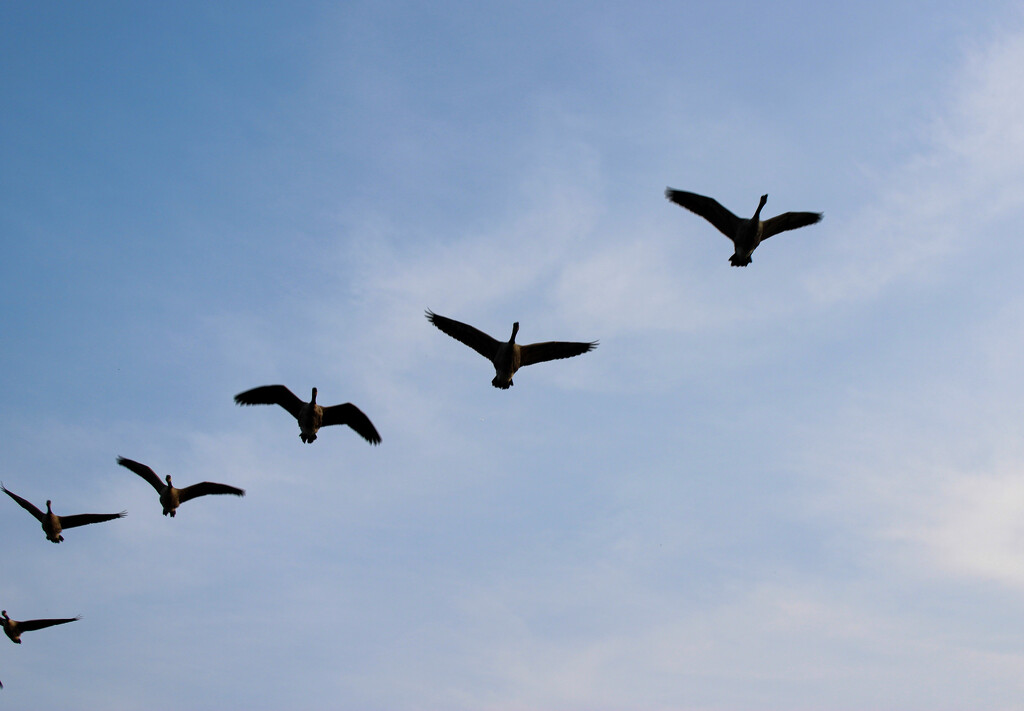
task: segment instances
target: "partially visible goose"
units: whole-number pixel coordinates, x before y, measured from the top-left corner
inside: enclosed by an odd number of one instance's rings
[[[46,510],[45,514],[30,502],[8,490],[0,482],[0,489],[36,518],[40,522],[47,539],[54,543],[59,543],[65,539],[61,534],[62,530],[111,520],[125,516],[127,511],[111,514],[83,514],[63,516],[59,516],[52,512],[50,499],[46,501]]]
[[[496,388],[507,389],[514,385],[512,377],[519,368],[536,363],[576,356],[590,351],[597,347],[599,341],[587,342],[544,342],[526,345],[515,344],[515,338],[519,329],[519,322],[514,322],[511,335],[507,342],[501,342],[471,326],[436,314],[427,309],[426,318],[441,331],[473,349],[492,362],[496,372],[491,384]]]
[[[22,621],[18,621],[10,619],[6,610],[1,610],[0,614],[2,617],[1,623],[7,636],[15,643],[20,644],[21,642],[20,636],[24,632],[32,631],[55,625],[63,624],[79,620],[80,617],[57,619],[41,619]]]
[[[322,427],[334,425],[347,425],[371,444],[376,445],[381,442],[381,438],[371,421],[360,409],[351,403],[347,403],[326,407],[322,407],[316,403],[317,388],[313,387],[311,393],[311,400],[308,404],[302,401],[284,385],[269,385],[259,387],[237,394],[233,400],[240,405],[279,405],[296,419],[300,428],[300,439],[305,443],[310,443],[317,439],[317,432]]]
[[[118,464],[132,471],[151,484],[160,496],[160,502],[163,507],[163,515],[174,517],[176,508],[187,501],[201,496],[229,494],[239,496],[245,496],[245,490],[224,484],[209,482],[203,482],[180,489],[173,487],[170,474],[165,477],[166,484],[160,479],[150,467],[135,461],[119,456],[117,460]]]
[[[760,213],[767,201],[768,195],[762,195],[758,206],[753,216],[748,219],[739,218],[712,198],[693,193],[666,188],[665,195],[667,199],[706,219],[734,243],[734,253],[730,259],[731,266],[745,267],[752,262],[751,254],[761,242],[776,234],[816,223],[822,219],[823,214],[814,212],[787,212],[764,221],[760,220]]]

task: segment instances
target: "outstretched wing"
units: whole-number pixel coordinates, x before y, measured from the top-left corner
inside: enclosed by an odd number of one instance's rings
[[[80,616],[73,618],[51,619],[41,619],[22,621],[18,621],[18,627],[20,632],[32,631],[56,625],[68,623],[79,620]]]
[[[351,403],[345,403],[339,405],[323,408],[323,416],[321,426],[338,425],[348,425],[367,441],[374,445],[381,443],[381,437],[368,417],[357,407]]]
[[[592,342],[545,342],[526,345],[520,347],[521,367],[537,363],[576,356],[591,351],[597,347],[598,341]]]
[[[237,405],[266,405],[275,404],[279,405],[287,411],[294,417],[298,419],[301,408],[305,403],[284,385],[270,385],[258,387],[238,394],[233,398]]]
[[[426,316],[430,322],[443,332],[471,348],[489,360],[493,360],[500,345],[499,341],[477,329],[467,324],[435,314],[427,309]]]
[[[202,482],[179,490],[179,502],[183,503],[194,498],[207,495],[212,495],[229,494],[239,496],[245,496],[245,490],[224,484],[209,482]]]
[[[119,456],[117,460],[117,463],[135,473],[147,481],[158,493],[162,493],[166,485],[155,473],[151,468],[141,463]]]
[[[0,488],[9,496],[16,501],[19,505],[30,513],[40,522],[45,522],[45,516],[41,510],[39,509],[30,502],[8,490],[0,483]]]
[[[813,224],[819,222],[823,217],[823,213],[807,212],[786,212],[763,222],[762,229],[761,241],[781,232],[795,229]]]
[[[112,514],[83,514],[64,516],[59,516],[60,524],[62,529],[67,529],[95,523],[103,522],[119,518],[126,516],[126,511]]]
[[[736,216],[712,198],[689,192],[666,188],[665,195],[667,199],[702,217],[712,224],[722,233],[731,239],[735,237],[741,219]]]

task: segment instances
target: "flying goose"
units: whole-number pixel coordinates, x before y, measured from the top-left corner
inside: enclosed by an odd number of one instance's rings
[[[45,514],[30,502],[8,490],[0,482],[0,489],[36,518],[40,522],[47,539],[54,543],[59,543],[63,541],[62,530],[111,520],[125,516],[127,511],[111,514],[83,514],[63,516],[59,516],[52,512],[50,499],[46,501],[46,510]]]
[[[761,242],[778,233],[817,223],[823,218],[823,213],[807,212],[787,212],[764,221],[760,220],[760,213],[767,201],[768,195],[762,195],[757,209],[751,219],[743,219],[736,216],[714,199],[693,193],[666,188],[665,195],[667,199],[706,219],[734,243],[734,253],[730,259],[731,266],[745,267],[752,262],[751,254]]]
[[[436,314],[427,309],[426,318],[441,331],[468,346],[492,362],[496,372],[492,385],[497,388],[506,389],[514,385],[512,377],[519,368],[537,363],[576,356],[590,351],[597,347],[599,341],[587,342],[545,342],[526,345],[515,344],[515,338],[519,328],[519,322],[514,322],[511,335],[507,342],[501,342],[471,326]]]
[[[14,643],[21,644],[20,636],[24,632],[36,630],[55,625],[63,624],[79,620],[80,617],[57,619],[42,619],[22,621],[18,621],[10,619],[6,610],[1,610],[2,620],[0,620],[6,634]]]
[[[316,403],[317,388],[312,387],[311,400],[308,404],[302,401],[284,385],[270,385],[258,387],[238,394],[233,399],[238,405],[279,405],[297,419],[300,429],[300,439],[305,443],[310,443],[317,439],[317,431],[322,427],[333,425],[348,425],[368,442],[374,445],[381,443],[381,438],[371,421],[360,409],[351,403],[322,407]]]
[[[180,489],[173,487],[170,474],[165,477],[165,485],[150,467],[135,461],[119,456],[117,460],[118,464],[132,471],[150,483],[160,495],[160,502],[163,507],[163,515],[174,517],[176,508],[185,502],[204,495],[225,494],[244,496],[246,491],[235,487],[219,483],[203,482]]]

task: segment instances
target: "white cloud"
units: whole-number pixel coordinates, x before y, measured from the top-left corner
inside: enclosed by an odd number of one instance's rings
[[[878,203],[866,207],[846,226],[833,227],[832,253],[823,255],[829,266],[805,280],[807,294],[819,305],[830,307],[839,300],[873,298],[898,280],[917,282],[936,278],[936,272],[948,270],[950,258],[965,250],[983,250],[998,260],[1001,239],[1017,237],[1007,234],[1000,221],[1020,213],[1024,202],[1024,77],[1018,69],[1024,59],[1024,34],[1005,33],[988,46],[968,54],[965,68],[954,81],[943,114],[936,116],[930,128],[931,148],[880,180],[877,187]]]
[[[892,536],[915,543],[928,552],[934,564],[954,576],[993,581],[1024,591],[1024,482],[1021,478],[1024,456],[1013,461],[1009,471],[989,472],[961,472],[944,481],[940,478],[934,485],[934,490],[922,494],[917,510],[912,512],[904,524],[894,526]]]
[[[996,584],[1020,591],[1024,587],[1024,447],[1020,443],[1022,430],[1014,421],[1020,383],[1013,370],[950,385],[941,370],[912,373],[902,385],[883,383],[851,398],[846,407],[804,426],[793,438],[802,442],[797,459],[803,459],[807,488],[798,504],[812,517],[831,521],[842,531],[863,561],[885,561],[902,567],[909,576]],[[961,357],[968,363],[982,363],[971,346]],[[1003,380],[1013,381],[1007,389],[998,388]]]

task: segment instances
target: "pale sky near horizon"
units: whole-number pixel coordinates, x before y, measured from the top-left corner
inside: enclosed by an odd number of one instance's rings
[[[12,491],[60,513],[129,511],[127,518],[72,530],[55,546],[15,502],[0,498],[0,605],[15,619],[82,616],[81,621],[0,642],[3,709],[208,709],[813,711],[1009,709],[1024,708],[1024,298],[1020,217],[1024,212],[1024,8],[1015,2],[736,3],[7,3],[0,4],[0,479]],[[731,244],[703,220],[663,199],[665,186],[711,195],[742,217],[768,192],[767,216],[794,209],[825,212],[822,223],[768,240],[745,269],[730,268]],[[425,321],[426,308],[505,339],[519,320],[519,341],[601,340],[593,353],[522,369],[509,392],[492,388],[490,364]],[[309,446],[280,407],[236,407],[234,393],[275,382],[326,404],[353,401],[373,420],[384,441],[372,448],[348,428],[328,428]],[[209,479],[244,487],[247,497],[203,497],[162,518],[155,491],[114,461],[123,454],[185,484]]]

